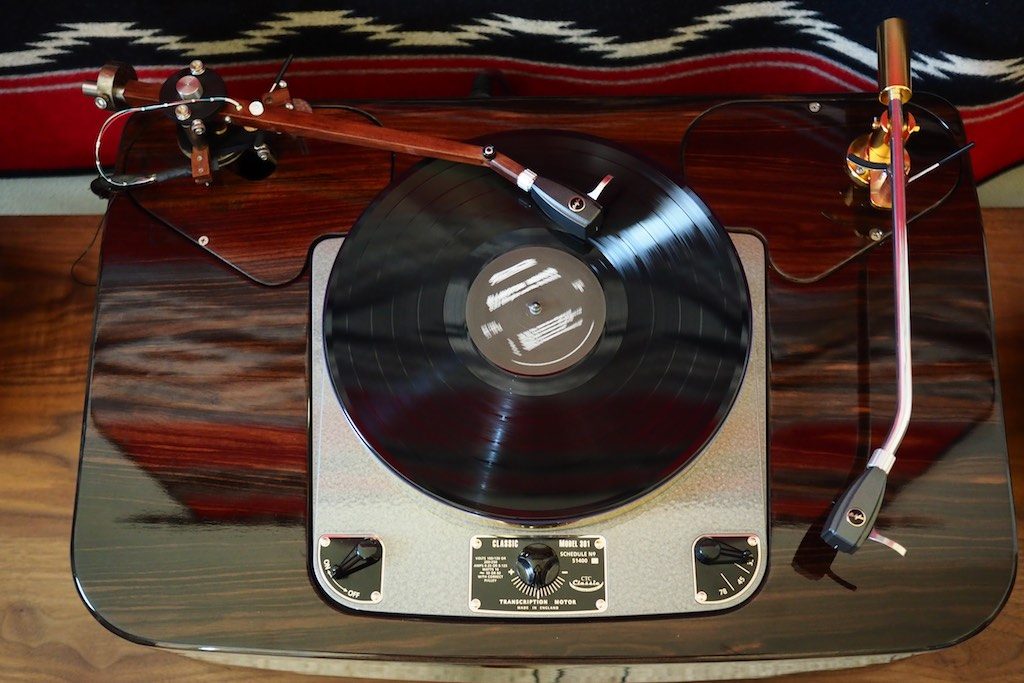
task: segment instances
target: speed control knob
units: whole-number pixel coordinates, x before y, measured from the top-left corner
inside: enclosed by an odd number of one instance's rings
[[[529,586],[541,588],[551,584],[559,575],[559,562],[558,557],[554,550],[546,544],[536,543],[527,546],[518,556],[515,570],[520,579]]]

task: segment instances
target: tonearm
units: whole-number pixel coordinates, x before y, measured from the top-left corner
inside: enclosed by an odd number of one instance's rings
[[[891,205],[892,227],[897,376],[896,410],[892,425],[882,446],[874,450],[864,471],[835,502],[821,532],[822,540],[842,552],[853,553],[868,539],[876,541],[904,555],[906,551],[903,546],[877,532],[874,528],[886,489],[887,477],[896,460],[896,453],[909,426],[912,404],[912,383],[909,267],[907,242],[906,175],[908,169],[904,148],[906,137],[916,129],[913,118],[903,110],[912,95],[910,62],[905,26],[902,19],[889,18],[878,27],[877,40],[879,100],[887,109],[882,119],[885,123],[876,127],[867,146],[887,159],[888,169],[865,168],[871,161],[854,157],[847,162],[859,166],[850,171],[855,179],[864,171],[869,177],[869,188],[874,206]],[[851,150],[864,144],[861,137],[851,145]]]
[[[287,61],[269,91],[258,100],[249,101],[227,97],[222,79],[198,59],[160,84],[139,81],[133,68],[127,64],[111,63],[103,67],[96,82],[83,84],[83,94],[93,98],[98,108],[118,111],[103,126],[97,139],[96,165],[101,176],[116,190],[189,174],[178,170],[136,178],[111,178],[102,170],[99,153],[103,134],[114,120],[128,114],[161,109],[172,111],[191,160],[190,173],[197,183],[208,184],[223,157],[222,150],[214,149],[227,127],[234,130],[281,133],[397,152],[489,168],[530,195],[555,229],[582,240],[595,235],[603,212],[597,198],[612,178],[606,175],[590,193],[584,194],[539,174],[498,151],[491,145],[475,145],[422,134],[340,119],[316,113],[301,100],[293,100],[283,76]]]

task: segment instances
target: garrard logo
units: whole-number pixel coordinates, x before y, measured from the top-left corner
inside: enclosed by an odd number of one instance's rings
[[[568,205],[570,209],[574,212],[578,213],[582,211],[586,206],[586,201],[580,196],[577,195],[572,197],[569,201]]]
[[[571,588],[579,592],[594,592],[601,589],[604,584],[602,581],[598,581],[590,576],[583,576],[572,580],[569,584]]]
[[[861,527],[866,521],[866,516],[864,512],[857,508],[850,508],[847,513],[847,518],[850,524],[856,527]]]

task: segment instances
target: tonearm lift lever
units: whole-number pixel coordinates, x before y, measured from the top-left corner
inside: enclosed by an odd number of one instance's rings
[[[904,106],[912,94],[909,55],[904,21],[892,17],[880,25],[877,33],[879,100],[888,107],[878,130],[871,134],[868,147],[878,150],[888,147],[888,170],[850,168],[855,178],[862,169],[868,181],[873,205],[884,206],[891,195],[897,378],[896,412],[892,425],[882,446],[874,450],[864,471],[835,502],[821,533],[823,540],[840,551],[853,553],[868,539],[878,542],[905,556],[906,548],[877,532],[874,527],[884,495],[888,475],[896,460],[896,454],[909,425],[912,403],[912,384],[909,271],[907,233],[905,139],[916,128],[912,116],[905,113]],[[850,150],[865,143],[855,141]]]
[[[96,165],[101,177],[112,188],[128,188],[190,174],[177,169],[159,174],[126,178],[108,176],[101,167],[99,151],[103,135],[114,120],[132,113],[161,109],[171,110],[179,126],[179,136],[191,159],[190,173],[197,183],[209,184],[219,165],[230,163],[230,158],[211,148],[225,130],[281,133],[427,157],[489,168],[530,195],[538,207],[551,220],[552,228],[582,240],[594,236],[598,230],[603,210],[597,199],[612,177],[607,175],[590,193],[584,194],[539,174],[498,151],[491,145],[478,146],[423,134],[339,119],[314,112],[300,100],[293,100],[280,76],[260,100],[247,101],[228,97],[222,79],[197,59],[161,84],[138,81],[133,67],[116,63],[107,64],[100,72],[97,82],[83,84],[83,93],[92,98],[100,109],[117,110],[101,127],[96,146]],[[258,150],[267,156],[267,149]]]

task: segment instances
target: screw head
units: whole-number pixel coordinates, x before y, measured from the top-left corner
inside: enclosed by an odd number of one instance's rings
[[[201,246],[207,246],[209,242],[209,236],[203,235],[198,238],[197,242]],[[321,545],[327,546],[323,542],[324,539],[321,539]],[[330,543],[330,539],[326,539],[328,544]]]
[[[98,96],[94,99],[94,103],[97,108],[103,110],[107,109],[108,105],[107,101],[102,97]]]
[[[483,148],[482,153],[485,158],[490,159],[494,158],[496,155],[496,151],[493,145],[488,145]]]
[[[700,591],[696,593],[695,600],[700,603],[705,603],[707,600],[707,595],[705,591]]]
[[[872,241],[877,242],[881,240],[884,236],[883,230],[879,228],[872,228],[869,232],[869,237]]]
[[[254,116],[260,116],[264,113],[265,109],[263,103],[257,100],[258,101],[252,101],[249,105],[249,113]]]
[[[597,538],[594,543],[594,547],[599,550],[604,548],[605,546],[605,540],[602,538]]]
[[[379,591],[373,591],[370,596],[371,601],[375,603],[381,601],[382,597],[382,593]]]
[[[283,80],[278,81],[278,87],[281,88],[287,88],[288,86],[287,82],[286,81],[282,79]]]
[[[821,104],[818,102],[811,102],[808,106],[809,111],[813,113],[818,113],[821,109]]]
[[[319,545],[322,547],[327,547],[331,544],[331,540],[330,538],[326,536],[322,536],[319,541]]]
[[[542,309],[541,305],[537,302],[531,302],[528,306],[528,312],[532,315],[539,315]]]
[[[205,66],[203,62],[199,59],[195,59],[190,62],[189,67],[190,73],[194,76],[199,76],[205,72]]]
[[[603,599],[599,599],[595,602],[595,606],[597,610],[602,611],[607,608],[607,602]]]
[[[191,116],[191,109],[186,105],[182,104],[177,106],[174,110],[175,116],[179,121],[184,121],[188,120]]]
[[[477,538],[474,537],[471,542],[471,544],[472,548],[476,549],[480,549],[482,547],[482,543],[481,539]]]
[[[197,119],[192,122],[191,127],[192,132],[197,135],[201,135],[205,134],[206,130],[204,122],[200,119]]]
[[[473,598],[470,602],[470,608],[473,610],[479,610],[481,606],[481,601],[478,599]]]

